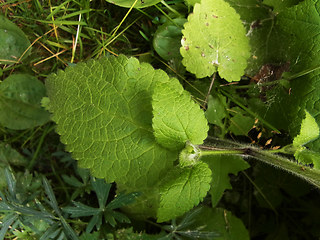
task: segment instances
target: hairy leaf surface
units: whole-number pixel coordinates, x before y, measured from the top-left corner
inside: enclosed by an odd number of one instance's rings
[[[199,78],[209,76],[218,71],[221,77],[229,81],[239,81],[247,65],[247,61],[250,55],[250,51],[249,42],[243,25],[238,14],[229,4],[222,0],[202,0],[200,4],[195,5],[193,14],[189,15],[188,21],[184,26],[182,42],[182,46],[180,49],[181,54],[184,58],[182,62],[190,72],[194,73]]]
[[[40,103],[42,98],[46,96],[46,90],[44,84],[37,79],[33,76],[26,74],[13,74],[5,79],[0,85],[0,123],[7,128],[19,130],[24,129],[30,128],[41,125],[49,121],[49,113],[45,109],[41,107]]]
[[[204,139],[207,137],[208,127],[207,121],[204,115],[204,113],[196,103],[192,100],[189,92],[185,91],[177,79],[170,79],[169,82],[158,83],[154,91],[152,104],[154,117],[153,118],[153,124],[154,134],[158,143],[169,149],[176,150],[180,150],[184,147],[186,142],[189,141],[194,144],[202,144]]]
[[[212,179],[210,193],[211,194],[212,206],[215,207],[218,203],[226,189],[232,189],[229,178],[229,174],[236,174],[240,171],[245,170],[251,166],[239,156],[225,155],[216,156],[205,156],[201,158],[201,159],[208,164],[212,172]]]
[[[54,113],[53,119],[57,124],[57,131],[61,136],[61,141],[67,145],[67,150],[72,152],[73,157],[79,161],[79,165],[84,168],[90,168],[93,175],[97,177],[104,178],[109,182],[116,181],[127,189],[132,190],[153,187],[156,182],[167,170],[178,157],[178,152],[168,150],[160,146],[155,140],[152,128],[152,114],[151,97],[156,83],[168,81],[168,77],[163,71],[155,70],[148,64],[140,64],[138,59],[122,56],[116,57],[106,57],[96,61],[92,60],[86,63],[81,63],[60,72],[56,75],[49,76],[46,83],[50,100],[49,109]]]
[[[179,168],[175,168],[171,171],[168,174],[160,187],[160,206],[157,214],[158,222],[163,222],[179,216],[188,211],[198,204],[206,195],[210,188],[211,176],[211,172],[207,164],[200,161],[199,163],[191,167]]]

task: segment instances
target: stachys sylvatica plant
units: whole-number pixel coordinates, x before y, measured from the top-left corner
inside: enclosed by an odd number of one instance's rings
[[[311,64],[320,56],[296,51],[303,43],[299,40],[301,25],[295,24],[305,17],[301,9],[307,8],[320,9],[318,1],[309,0],[293,7],[283,9],[279,6],[276,25],[266,20],[263,24],[254,18],[267,18],[269,12],[255,4],[256,16],[251,13],[252,9],[241,9],[231,1],[215,0],[203,0],[194,5],[193,13],[189,15],[181,33],[181,49],[182,63],[188,71],[199,78],[220,76],[228,82],[239,81],[244,74],[255,72],[266,62],[290,63],[290,74],[286,73],[282,79],[261,84],[277,85],[290,89],[290,94],[281,97],[267,108],[250,101],[246,104],[257,112],[257,118],[264,110],[271,127],[278,127],[275,118],[280,122],[280,128],[286,125],[292,137],[293,143],[277,150],[262,150],[255,147],[208,136],[209,125],[204,112],[176,78],[169,77],[163,70],[155,70],[149,63],[140,63],[135,57],[117,56],[109,56],[68,67],[63,71],[50,75],[45,82],[49,99],[47,107],[52,114],[52,118],[57,124],[57,130],[66,148],[78,162],[80,167],[89,169],[94,177],[103,178],[108,182],[116,182],[118,192],[137,192],[141,193],[134,204],[125,209],[138,217],[154,217],[160,223],[180,216],[194,207],[209,193],[214,207],[218,203],[225,189],[230,188],[228,173],[235,174],[251,166],[241,157],[251,157],[287,171],[320,188],[320,159],[318,152],[308,147],[314,142],[316,146],[319,130],[314,113],[314,92],[301,85],[301,78],[316,82],[318,67]],[[309,21],[314,21],[313,28],[320,29],[320,16],[313,16]],[[269,110],[288,103],[288,109]],[[290,49],[291,53],[280,57],[281,51]],[[285,124],[292,115],[298,116],[289,124]],[[294,156],[297,162],[288,160],[287,155]],[[298,57],[300,61],[294,65],[292,61]],[[281,118],[279,111],[288,114]],[[272,88],[273,94],[281,88]],[[309,28],[305,30],[313,33],[313,29]],[[275,41],[280,51],[276,51]],[[318,35],[310,34],[319,40]],[[211,103],[209,97],[208,112]],[[263,36],[268,33],[268,38]]]

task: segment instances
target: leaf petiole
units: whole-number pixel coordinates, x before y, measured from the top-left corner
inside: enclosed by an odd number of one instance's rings
[[[217,150],[213,150],[203,151],[200,152],[200,156],[217,155],[222,155],[239,154],[243,154],[243,151],[241,150],[225,149],[221,149]]]
[[[234,155],[240,155],[250,157],[288,172],[303,179],[309,183],[316,186],[320,189],[320,171],[306,166],[300,165],[296,163],[285,157],[281,156],[277,154],[271,153],[267,150],[263,150],[250,146],[244,145],[237,147],[222,147],[218,148],[209,146],[201,145],[203,146],[199,146],[200,152],[200,156],[217,155]]]

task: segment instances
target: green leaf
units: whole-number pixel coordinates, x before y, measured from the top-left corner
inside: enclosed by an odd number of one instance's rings
[[[263,4],[273,7],[273,11],[277,13],[286,9],[287,8],[295,5],[304,0],[280,0],[282,1],[276,0],[263,0]]]
[[[99,205],[100,208],[104,208],[106,204],[109,194],[109,192],[111,188],[112,185],[110,183],[106,183],[104,179],[101,179],[91,178],[91,182],[92,188],[95,192],[97,196]]]
[[[284,87],[280,85],[267,90],[267,99],[263,102],[257,99],[252,100],[254,111],[264,115],[266,120],[279,129],[287,130],[292,137],[296,136],[299,133],[301,122],[305,115],[304,110],[306,109],[319,123],[320,117],[318,114],[320,109],[319,100],[319,65],[320,58],[318,53],[320,50],[320,38],[317,33],[320,29],[320,19],[319,12],[320,8],[319,1],[313,0],[307,0],[282,11],[277,15],[276,22],[273,21],[273,27],[268,30],[267,29],[263,32],[269,32],[268,37],[261,35],[261,39],[271,39],[266,46],[261,48],[269,55],[269,58],[260,57],[263,59],[268,59],[268,62],[275,63],[290,63],[290,74],[286,73],[285,78],[289,80],[289,87]],[[319,139],[307,145],[315,150],[320,150],[320,141]]]
[[[2,223],[1,229],[0,232],[0,240],[3,240],[5,237],[6,233],[11,225],[13,224],[13,222],[17,220],[19,216],[17,214],[13,213],[13,214],[6,215],[3,220]]]
[[[2,143],[0,143],[0,164],[6,165],[11,164],[17,166],[24,166],[24,167],[28,165],[28,160],[24,157],[17,151],[8,144]]]
[[[31,45],[29,41],[26,36],[21,29],[16,26],[16,25],[6,18],[4,16],[0,15],[0,43],[1,41],[0,50],[0,64],[11,64],[17,62],[18,60],[30,45]],[[24,57],[30,54],[29,50],[24,56]]]
[[[40,103],[42,98],[46,95],[46,91],[44,85],[36,78],[30,75],[26,74],[13,74],[4,80],[0,85],[0,123],[5,127],[17,130],[30,128],[41,125],[49,121],[49,114],[46,110],[41,107]]]
[[[119,6],[129,8],[134,4],[135,4],[134,7],[137,8],[142,8],[151,6],[156,4],[162,1],[160,0],[106,0],[106,1]]]
[[[74,207],[67,207],[63,208],[63,211],[72,215],[69,217],[73,218],[87,216],[92,216],[97,215],[102,211],[98,208],[94,208],[86,205],[79,202],[74,202],[72,203],[76,206]]]
[[[59,217],[61,216],[61,212],[59,207],[55,196],[52,188],[49,182],[46,178],[47,177],[43,177],[42,182],[43,180],[43,186],[48,197],[50,201],[49,203],[52,208],[53,208],[55,212]]]
[[[191,167],[179,168],[177,167],[170,171],[160,186],[160,205],[157,214],[157,222],[164,222],[179,216],[188,211],[198,204],[206,195],[210,188],[211,176],[211,172],[206,163],[201,162]]]
[[[212,201],[212,206],[215,207],[218,203],[226,189],[233,189],[230,183],[229,174],[236,174],[240,171],[243,171],[251,166],[239,156],[227,155],[216,155],[214,156],[205,156],[200,159],[205,162],[209,165],[212,172],[212,179],[210,192]]]
[[[82,233],[79,239],[82,240],[100,240],[101,238],[99,236],[99,232],[87,233],[83,232],[85,233]]]
[[[57,124],[57,131],[61,136],[61,141],[67,145],[67,150],[71,152],[73,157],[79,161],[79,166],[83,168],[90,168],[93,176],[100,178],[105,178],[108,182],[117,181],[124,189],[125,185],[129,191],[134,191],[153,186],[178,157],[178,152],[170,151],[157,144],[153,134],[152,125],[152,113],[151,96],[157,82],[167,82],[169,78],[163,71],[154,69],[147,63],[139,63],[137,59],[122,56],[116,57],[112,56],[90,61],[86,63],[81,63],[60,72],[56,75],[49,76],[46,82],[47,89],[50,100],[49,108],[53,113],[53,119]]]
[[[202,231],[214,232],[221,235],[212,239],[219,240],[249,240],[249,233],[240,219],[234,216],[231,212],[221,208],[213,208],[203,207],[198,215],[194,219],[194,223],[191,227],[194,229],[201,228]]]
[[[141,233],[135,232],[134,233],[132,226],[131,228],[124,229],[126,228],[120,229],[118,229],[115,233],[116,239],[121,240],[156,240],[161,239],[163,238],[160,238],[165,236],[165,233],[163,232],[153,235],[140,232]]]
[[[202,144],[204,139],[207,137],[208,125],[203,112],[197,104],[192,100],[189,92],[185,91],[177,79],[169,79],[169,82],[158,83],[154,91],[152,104],[153,108],[153,126],[155,138],[160,145],[171,150],[180,150],[184,147],[186,142],[189,141],[194,144]]]
[[[305,164],[313,164],[314,169],[319,169],[320,171],[320,154],[319,152],[315,152],[307,149],[306,148],[302,148],[302,149],[297,150],[294,154],[295,159],[300,163]]]
[[[249,131],[253,128],[255,121],[255,119],[251,116],[246,116],[246,112],[240,108],[239,107],[235,107],[231,109],[231,112],[235,115],[230,118],[230,125],[228,129],[235,135],[247,135]]]
[[[153,46],[155,50],[163,59],[167,61],[174,58],[181,58],[180,52],[179,49],[181,45],[181,39],[182,35],[181,30],[186,20],[185,18],[175,18],[177,19],[173,19],[173,22],[169,21],[165,23],[159,27],[158,28],[154,34],[153,42]]]
[[[288,49],[285,47],[287,43],[287,36],[284,36],[279,39],[280,34],[279,29],[275,27],[275,16],[273,12],[260,1],[254,0],[226,0],[236,11],[239,15],[246,28],[246,35],[250,41],[251,51],[251,56],[248,60],[247,65],[246,74],[252,77],[257,74],[260,68],[267,63],[275,63],[280,64],[285,63]]]
[[[112,210],[115,209],[123,207],[123,206],[131,204],[135,202],[137,197],[141,194],[139,193],[135,192],[133,193],[125,194],[121,194],[121,193],[109,203],[108,202],[107,208]]]
[[[200,4],[195,5],[193,14],[189,15],[188,21],[184,26],[182,44],[180,51],[183,58],[183,63],[190,72],[195,74],[199,78],[209,76],[218,71],[220,76],[228,81],[239,81],[245,70],[250,53],[249,41],[239,16],[233,8],[229,4],[222,0],[202,0]]]
[[[275,169],[274,167],[267,165],[263,164],[255,165],[255,171],[254,173],[255,177],[254,182],[257,186],[256,191],[253,193],[260,206],[266,208],[270,208],[273,210],[283,202],[284,196],[288,195],[292,198],[299,198],[309,192],[312,188],[312,186],[306,182],[302,180],[297,179],[297,177],[289,173],[279,169]],[[285,191],[286,195],[283,194]]]
[[[63,229],[64,232],[67,237],[67,239],[75,240],[79,240],[79,239],[76,233],[75,232],[67,222],[61,215],[60,217],[60,221],[62,225]]]
[[[208,99],[208,105],[205,115],[209,123],[214,124],[222,128],[223,130],[224,126],[223,120],[227,115],[227,110],[226,112],[227,106],[226,97],[220,94],[215,94],[214,96],[210,95]]]
[[[190,6],[194,6],[196,3],[200,3],[202,1],[200,0],[185,0],[186,4]]]
[[[179,236],[184,237],[187,239],[206,239],[210,240],[215,239],[215,238],[220,236],[220,234],[219,234],[214,231],[207,231],[202,229],[206,227],[206,224],[203,225],[199,227],[196,222],[198,217],[201,217],[202,213],[202,209],[207,207],[200,206],[189,211],[181,217],[172,221],[170,225],[164,226],[163,225],[163,229],[164,229],[171,232],[167,235],[168,239],[176,238],[179,239]]]
[[[319,137],[319,127],[315,119],[311,116],[309,112],[305,111],[305,118],[302,120],[300,132],[293,140],[293,146],[301,146],[306,144],[309,142],[313,141]]]
[[[287,77],[291,78],[290,83],[290,94],[286,93],[283,102],[274,104],[273,108],[280,105],[283,106],[277,117],[279,122],[286,124],[291,136],[297,135],[300,129],[302,119],[305,117],[305,109],[319,122],[320,118],[319,111],[320,111],[319,98],[320,72],[318,68],[320,59],[318,52],[320,51],[320,36],[317,34],[320,30],[320,2],[316,0],[307,0],[298,4],[279,13],[277,23],[284,32],[291,36],[289,44],[288,59],[291,63],[291,74]],[[320,151],[320,138],[307,145],[313,150]]]

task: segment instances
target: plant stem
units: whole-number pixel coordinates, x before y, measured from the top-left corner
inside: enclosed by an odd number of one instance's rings
[[[243,151],[239,150],[227,149],[225,150],[217,150],[205,151],[201,151],[200,156],[217,155],[222,155],[239,154],[243,154]]]
[[[263,150],[256,148],[252,146],[246,146],[244,145],[240,147],[227,147],[219,148],[203,145],[199,146],[200,152],[200,156],[217,155],[225,154],[226,155],[234,154],[249,157],[256,159],[265,163],[281,169],[301,178],[313,185],[320,188],[320,171],[303,165],[299,165],[295,162],[291,161],[287,158],[273,153],[268,152],[268,150]]]

